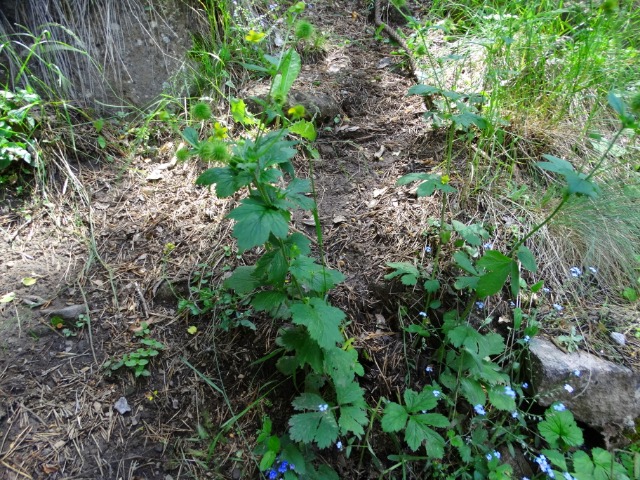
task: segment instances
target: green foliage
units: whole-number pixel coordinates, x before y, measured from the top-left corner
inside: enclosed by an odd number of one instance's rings
[[[124,366],[132,370],[135,377],[152,375],[147,367],[151,359],[159,354],[164,348],[163,344],[155,340],[149,338],[145,338],[140,341],[146,347],[140,347],[134,352],[124,354],[120,360],[116,361],[108,360],[103,364],[103,368],[107,369],[112,372],[117,370]]]
[[[0,89],[0,173],[12,165],[23,163],[30,167],[37,167],[37,147],[33,140],[33,135],[38,128],[40,112],[39,110],[42,106],[41,98],[31,90],[20,89],[15,92]]]

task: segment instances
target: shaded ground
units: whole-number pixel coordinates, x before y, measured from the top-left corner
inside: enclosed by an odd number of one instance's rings
[[[189,285],[217,285],[230,269],[244,262],[234,254],[229,222],[223,218],[232,205],[193,183],[205,166],[190,162],[166,168],[158,180],[147,181],[148,173],[170,160],[176,145],[163,142],[131,161],[92,167],[81,162],[70,167],[79,182],[62,175],[55,197],[37,205],[8,205],[0,213],[4,246],[0,250],[0,295],[14,291],[16,300],[0,305],[0,479],[39,478],[109,479],[258,478],[248,453],[263,415],[270,415],[276,425],[283,425],[293,387],[276,372],[273,360],[253,364],[273,349],[277,326],[265,318],[251,318],[258,329],[213,330],[230,318],[220,307],[197,319],[177,312],[178,298],[189,297]],[[313,166],[328,264],[346,274],[348,280],[334,292],[332,301],[349,312],[349,335],[355,338],[367,372],[363,382],[372,398],[391,397],[405,387],[406,360],[395,308],[400,293],[383,280],[385,262],[409,260],[424,255],[426,218],[440,214],[436,198],[416,199],[407,188],[394,186],[399,176],[410,171],[430,171],[443,159],[443,139],[429,130],[419,116],[424,109],[420,98],[404,96],[412,81],[393,66],[377,67],[393,48],[374,39],[373,29],[359,2],[342,2],[338,7],[316,6],[316,12],[335,41],[326,58],[304,68],[296,89],[328,93],[340,104],[344,114],[340,122],[321,130],[317,145],[322,157]],[[150,365],[150,377],[137,379],[125,368],[108,378],[100,367],[106,360],[117,359],[141,346],[135,334],[146,321],[152,337],[167,347]],[[22,303],[29,295],[43,298],[48,309],[88,303],[90,326],[69,329],[76,335],[66,337],[41,310]],[[379,465],[346,461],[328,452],[328,459],[346,479],[379,476]],[[295,217],[293,227],[314,239],[314,229],[303,217]],[[132,411],[121,416],[112,406],[124,396]],[[384,451],[383,439],[371,438],[372,447]],[[28,288],[20,282],[28,276],[38,279]],[[306,159],[297,161],[302,176],[307,169]],[[186,332],[191,324],[199,328],[196,334]],[[184,359],[210,380],[208,384]],[[428,361],[424,358],[410,358],[414,364]]]

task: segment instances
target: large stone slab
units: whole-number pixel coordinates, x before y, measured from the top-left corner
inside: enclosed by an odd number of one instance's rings
[[[545,407],[559,400],[573,413],[576,418],[597,429],[611,431],[613,426],[621,430],[626,427],[634,427],[635,421],[640,415],[640,376],[632,370],[583,352],[565,353],[548,340],[537,338],[532,340],[530,345],[531,359],[532,383],[539,403]]]

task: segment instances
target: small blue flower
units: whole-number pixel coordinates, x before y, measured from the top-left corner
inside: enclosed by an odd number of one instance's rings
[[[578,277],[582,275],[582,272],[580,268],[575,266],[570,268],[570,273],[573,278]]]
[[[510,308],[515,308],[516,306],[516,304],[512,301],[510,301],[509,304]]]
[[[529,388],[529,384],[527,382],[523,382],[522,384],[522,388],[524,389],[528,389]]]
[[[433,390],[433,394],[436,398],[440,396],[441,394],[442,393],[438,390]]]
[[[492,454],[491,453],[487,453],[486,456],[487,461],[491,461],[492,457]]]
[[[589,267],[588,268],[588,269],[591,273],[595,275],[597,273],[597,269],[595,267],[591,266]]]
[[[573,371],[573,375],[577,377],[580,377],[581,375],[581,371],[578,369],[577,369]]]
[[[526,343],[528,343],[530,341],[530,337],[531,336],[527,335],[523,338],[523,342]]]
[[[516,392],[509,386],[505,386],[504,393],[508,396],[514,399],[516,398]]]
[[[428,316],[427,315],[426,312],[422,311],[420,313],[419,311],[419,316],[424,317]]]
[[[516,419],[517,417],[518,419],[519,415],[518,411],[513,411],[511,414],[512,418]]]
[[[283,473],[285,473],[287,470],[289,465],[287,461],[282,461],[279,467],[278,468],[278,472]]]
[[[290,465],[289,463],[289,470],[295,470],[295,464],[291,463]]]
[[[431,247],[427,245],[428,246],[425,246],[424,250],[426,253],[430,253],[432,252],[432,248]]]
[[[328,410],[328,405],[326,404],[321,404],[318,406],[318,410],[321,412],[324,412]]]
[[[339,450],[342,450],[343,446],[342,442],[340,441],[339,440],[336,444],[336,448]]]
[[[550,288],[546,287],[542,287],[544,288],[542,289],[543,293],[550,293],[551,289],[550,291]]]
[[[557,311],[559,312],[563,311],[564,308],[560,305],[558,304],[553,304],[553,308]]]
[[[566,409],[565,405],[561,403],[555,403],[552,408],[556,411],[565,411]]]
[[[430,365],[426,367],[425,370],[428,373],[432,373],[434,371],[433,366]]]
[[[565,384],[563,388],[569,393],[573,393],[574,389],[571,385],[567,384]]]
[[[272,469],[271,469],[268,474],[269,479],[273,480],[277,478],[278,477],[278,473],[276,470]]]
[[[483,248],[485,249],[489,249],[493,248],[493,244],[490,242],[486,242],[488,243],[483,244]]]
[[[479,405],[475,405],[474,408],[475,412],[479,415],[485,415],[486,413],[486,412],[482,405],[478,404]]]
[[[475,304],[477,308],[478,309],[480,310],[484,308],[485,307],[485,303],[481,301],[477,301]]]

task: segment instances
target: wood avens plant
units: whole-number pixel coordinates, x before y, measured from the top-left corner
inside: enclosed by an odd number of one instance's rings
[[[282,111],[289,92],[300,71],[301,61],[296,49],[284,47],[279,57],[263,54],[264,65],[249,65],[249,69],[270,75],[272,80],[268,99],[262,102],[263,116],[259,121],[248,113],[242,100],[231,99],[233,119],[244,124],[257,126],[256,133],[231,141],[218,134],[208,140],[199,140],[197,130],[186,128],[182,135],[191,147],[180,156],[196,155],[221,165],[206,170],[197,180],[197,185],[214,186],[217,196],[224,199],[244,190],[246,195],[227,217],[235,221],[233,231],[240,253],[260,246],[262,254],[253,266],[238,267],[224,284],[238,294],[249,296],[252,308],[284,322],[276,342],[286,351],[276,365],[286,375],[304,374],[304,391],[293,400],[293,408],[299,412],[290,417],[288,439],[325,448],[348,436],[362,436],[367,420],[364,393],[356,378],[364,373],[355,349],[346,340],[344,332],[345,313],[328,302],[327,293],[345,278],[340,272],[330,269],[311,256],[311,241],[303,234],[290,231],[291,212],[298,209],[311,211],[318,218],[310,181],[296,177],[291,161],[297,152],[296,146],[301,142],[293,136],[312,141],[316,134],[313,124],[302,118],[305,109],[300,106],[289,108],[290,121]],[[279,452],[278,462],[296,463],[295,470],[285,469],[286,478],[303,478],[314,468],[300,461],[298,448],[289,444]],[[193,113],[200,120],[209,120],[210,110],[202,104],[194,106]],[[290,8],[288,20],[292,26],[305,4],[301,2]],[[270,447],[268,459],[261,463],[261,468],[268,469],[275,465],[274,449]],[[253,35],[246,41],[257,42],[262,36]]]

